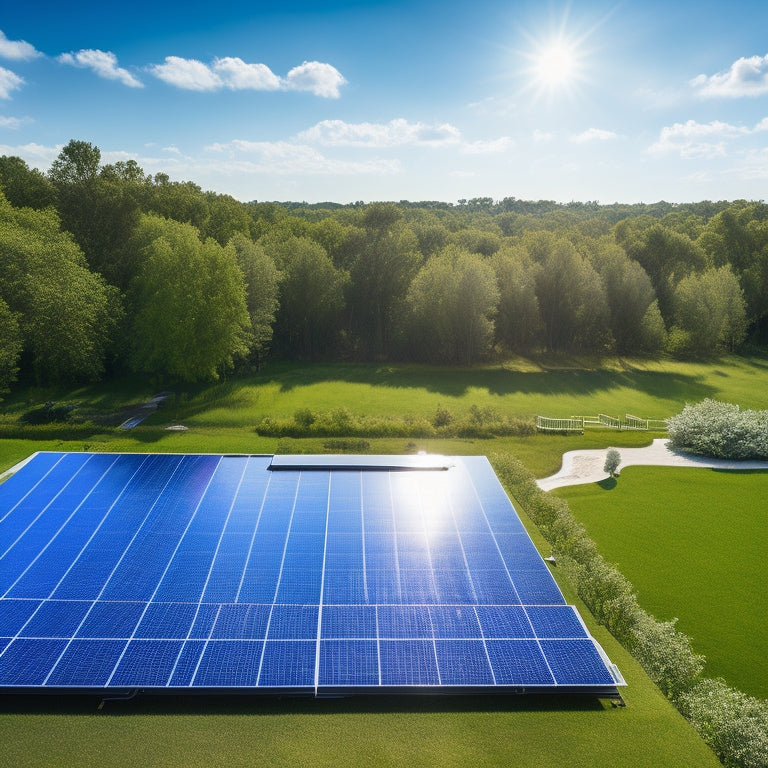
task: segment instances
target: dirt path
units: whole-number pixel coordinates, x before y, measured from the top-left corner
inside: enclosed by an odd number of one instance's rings
[[[631,465],[694,467],[728,469],[759,469],[768,470],[768,461],[735,461],[715,459],[677,451],[669,447],[667,439],[655,439],[651,445],[643,448],[618,448],[621,458],[619,470]],[[608,475],[603,470],[607,449],[580,450],[565,452],[561,469],[554,475],[536,481],[541,489],[550,490],[557,487],[597,482],[605,479]]]

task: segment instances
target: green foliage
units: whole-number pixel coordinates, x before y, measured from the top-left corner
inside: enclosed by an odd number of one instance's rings
[[[673,298],[676,326],[687,334],[686,344],[680,346],[687,355],[709,356],[719,351],[734,351],[743,341],[746,334],[746,310],[742,291],[734,274],[727,265],[717,269],[710,269],[698,274],[691,274],[680,280],[675,289]]]
[[[221,371],[232,365],[235,358],[247,354],[250,323],[246,306],[244,280],[233,248],[223,248],[212,240],[201,242],[196,228],[148,215],[142,221],[136,241],[146,243],[141,252],[141,269],[131,284],[129,299],[132,312],[130,361],[133,371],[186,382],[217,378]]]
[[[661,623],[643,611],[638,611],[632,628],[629,646],[650,677],[669,698],[677,699],[692,688],[698,681],[704,666],[704,657],[692,652],[690,638],[677,630],[675,626],[677,619]]]
[[[519,351],[529,351],[538,347],[543,336],[543,329],[536,290],[536,276],[542,265],[535,264],[524,249],[508,247],[497,252],[490,261],[495,273],[500,296],[495,324],[495,339],[509,349]]]
[[[348,279],[347,273],[336,268],[327,254],[319,244],[309,238],[290,235],[283,240],[267,239],[260,241],[268,255],[272,257],[281,273],[280,288],[280,306],[277,314],[276,339],[280,349],[292,357],[314,357],[337,348],[340,332],[342,311],[344,307],[344,289]]]
[[[261,247],[255,244],[243,234],[238,233],[231,238],[230,243],[235,252],[238,263],[245,279],[246,291],[246,304],[251,323],[252,350],[258,361],[265,355],[273,335],[273,326],[279,303],[279,273],[274,262]]]
[[[104,370],[104,360],[111,337],[122,316],[121,302],[116,290],[106,285],[102,279],[88,270],[81,251],[68,235],[60,230],[58,217],[53,210],[37,211],[28,208],[14,209],[0,194],[0,272],[4,276],[0,286],[0,296],[17,320],[23,346],[22,360],[26,360],[36,378],[41,382],[91,380],[100,377]],[[14,337],[11,330],[10,344]]]
[[[668,419],[668,434],[672,446],[678,449],[723,459],[768,459],[768,411],[741,410],[738,405],[706,399],[697,404],[686,406],[681,413]]]
[[[56,190],[48,179],[36,169],[30,169],[25,161],[19,157],[2,155],[0,159],[0,188],[9,202],[16,207],[28,207],[40,210],[56,204],[57,199]]]
[[[681,696],[680,701],[681,710],[712,748],[726,768],[764,768],[768,759],[768,702],[744,694],[728,686],[721,680],[707,680],[702,681]]]
[[[614,448],[611,448],[607,451],[603,471],[607,473],[612,477],[616,474],[618,468],[621,462],[621,457],[619,451]]]
[[[13,313],[4,299],[0,295],[0,394],[7,392],[11,383],[15,380],[18,369],[18,361],[23,345],[22,337],[17,315]]]
[[[482,257],[450,245],[438,256],[433,257],[421,268],[408,289],[407,302],[410,312],[408,323],[411,338],[420,357],[433,361],[470,365],[488,354],[493,336],[493,319],[499,299],[499,293],[492,269]]]

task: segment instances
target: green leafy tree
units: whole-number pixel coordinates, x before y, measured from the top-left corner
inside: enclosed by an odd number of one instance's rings
[[[117,291],[88,269],[82,253],[69,235],[61,231],[59,219],[53,210],[36,211],[29,208],[15,209],[0,195],[0,275],[0,296],[17,318],[23,344],[22,363],[41,382],[93,380],[103,375],[105,358],[116,327],[122,317],[122,307]]]
[[[533,350],[539,345],[543,335],[543,331],[536,289],[536,276],[541,267],[533,261],[523,249],[506,247],[497,252],[490,261],[495,273],[500,296],[495,325],[496,340],[514,352],[524,352]]]
[[[392,331],[395,319],[401,311],[403,298],[421,262],[417,241],[412,231],[401,223],[402,214],[395,205],[388,204],[375,204],[366,208],[362,216],[362,223],[366,233],[364,245],[350,266],[350,281],[348,293],[351,325],[360,339],[360,352],[363,357],[375,357],[389,354],[393,347]]]
[[[7,392],[11,383],[15,380],[18,369],[18,362],[22,349],[22,338],[17,315],[13,313],[4,299],[0,298],[0,394]]]
[[[336,268],[322,246],[310,239],[291,236],[283,241],[270,241],[263,243],[267,253],[273,257],[281,273],[280,284],[280,303],[275,326],[275,343],[283,353],[291,357],[314,357],[337,349],[340,341],[341,318],[344,307],[344,289],[348,279],[347,273]]]
[[[673,313],[673,296],[677,283],[683,278],[691,273],[704,270],[708,265],[708,260],[704,249],[685,235],[658,224],[654,224],[635,237],[627,239],[624,243],[624,247],[629,257],[638,262],[649,276],[657,297],[662,315],[670,325]]]
[[[500,297],[494,273],[490,265],[481,257],[454,246],[448,246],[444,251],[428,260],[415,277],[408,291],[407,298],[411,316],[410,337],[421,357],[435,361],[470,365],[487,354],[493,337],[493,318]]]
[[[191,382],[216,378],[249,350],[251,322],[247,311],[245,280],[238,264],[234,247],[223,248],[212,239],[201,241],[197,230],[193,226],[146,215],[140,222],[135,243],[145,243],[141,249],[141,265],[129,289],[129,305],[132,311],[130,364],[133,370],[159,378]]]
[[[279,303],[279,273],[273,260],[269,257],[261,246],[254,244],[246,235],[236,234],[231,238],[230,245],[234,250],[238,263],[245,279],[246,293],[246,303],[251,324],[252,354],[254,361],[258,364],[267,351],[273,335],[273,327]]]
[[[629,259],[621,247],[600,242],[593,255],[593,263],[601,276],[610,315],[610,326],[617,352],[621,354],[630,354],[642,351],[660,351],[661,345],[649,350],[648,346],[652,337],[644,331],[643,320],[656,299],[655,293],[648,275],[640,264]]]
[[[587,259],[580,254],[569,240],[547,233],[542,232],[525,235],[521,243],[542,266],[536,276],[536,292],[543,324],[545,346],[552,351],[577,351],[600,350],[608,348],[612,342],[609,323],[610,315],[604,288],[599,276]]]
[[[603,471],[607,473],[610,477],[614,477],[617,473],[618,468],[621,462],[621,457],[619,451],[613,447],[607,450]]]
[[[743,342],[746,332],[746,311],[742,292],[737,279],[728,265],[717,269],[710,269],[700,274],[691,274],[681,280],[674,293],[674,312],[676,326],[687,334],[688,344],[687,353],[699,356],[707,356],[722,350],[732,351]]]
[[[71,232],[83,251],[91,268],[99,273],[110,283],[124,291],[132,277],[131,262],[125,246],[138,222],[141,208],[146,197],[147,179],[134,160],[100,167],[101,152],[98,147],[86,142],[72,140],[64,147],[50,168],[48,176],[56,189],[63,228]]]
[[[40,210],[50,206],[56,205],[57,199],[56,190],[48,179],[38,169],[30,169],[25,161],[17,156],[0,156],[0,186],[9,202],[16,207],[29,207]]]

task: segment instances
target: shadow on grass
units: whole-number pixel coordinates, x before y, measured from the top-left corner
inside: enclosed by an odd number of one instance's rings
[[[297,715],[338,715],[384,713],[421,713],[494,712],[599,711],[605,708],[602,700],[594,696],[581,694],[513,695],[500,694],[484,695],[393,695],[371,696],[362,695],[339,698],[320,698],[292,696],[280,697],[260,695],[142,695],[126,701],[108,699],[99,710],[102,699],[96,696],[75,694],[64,696],[11,694],[0,696],[0,713],[10,714],[81,715],[96,714],[114,716],[178,715],[186,716],[209,715],[255,715],[274,716]]]
[[[609,491],[615,489],[617,486],[618,482],[617,478],[613,477],[609,477],[596,483],[597,485],[605,491]]]

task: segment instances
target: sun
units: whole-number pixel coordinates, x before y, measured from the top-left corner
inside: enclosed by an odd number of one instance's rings
[[[544,89],[553,90],[569,87],[578,77],[580,66],[578,52],[573,44],[563,40],[554,40],[544,45],[532,55],[531,71],[535,85]]]

